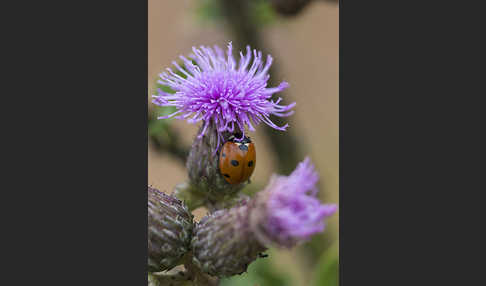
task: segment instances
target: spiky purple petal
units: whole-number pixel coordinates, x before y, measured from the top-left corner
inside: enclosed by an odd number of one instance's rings
[[[159,89],[157,95],[153,95],[153,103],[160,106],[175,106],[178,110],[170,115],[158,117],[162,119],[173,117],[186,120],[190,123],[195,123],[203,121],[204,126],[199,135],[200,139],[205,133],[211,121],[215,122],[218,132],[233,132],[237,127],[244,135],[246,126],[251,131],[255,130],[253,126],[263,122],[275,129],[285,131],[288,125],[280,126],[275,125],[270,119],[270,115],[282,117],[289,116],[293,113],[291,109],[295,106],[295,102],[288,105],[279,105],[280,99],[271,101],[272,94],[282,91],[289,86],[287,82],[281,82],[278,87],[266,88],[269,77],[268,72],[273,60],[269,54],[264,62],[262,53],[247,46],[246,54],[240,53],[240,59],[238,64],[232,54],[232,45],[230,41],[226,55],[217,45],[213,48],[207,47],[193,48],[189,58],[180,55],[183,65],[173,62],[174,67],[185,76],[183,77],[168,68],[166,72],[160,74],[159,84],[167,86],[174,90],[174,94],[166,93]],[[191,60],[195,61],[196,65]]]

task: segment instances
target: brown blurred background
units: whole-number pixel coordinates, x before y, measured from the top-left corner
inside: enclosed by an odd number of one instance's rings
[[[338,6],[336,2],[314,1],[296,17],[288,18],[278,18],[273,24],[262,27],[263,39],[279,68],[277,82],[284,80],[291,84],[285,95],[287,102],[296,101],[295,114],[286,119],[303,145],[303,153],[310,156],[320,174],[321,190],[320,199],[326,203],[339,203],[339,185],[338,78]],[[192,46],[216,44],[225,48],[228,42],[234,40],[232,35],[216,22],[206,21],[197,16],[200,3],[195,0],[172,1],[164,0],[149,0],[148,21],[148,77],[150,97],[154,88],[154,83],[159,73],[168,66],[181,54],[188,55]],[[150,142],[148,148],[148,183],[161,190],[170,193],[175,185],[186,180],[186,170],[179,160],[168,154],[157,150]],[[278,268],[285,267],[292,277],[292,285],[309,285],[309,267],[302,260],[303,252],[297,248],[290,251],[272,251],[269,260]],[[269,145],[260,125],[256,132],[249,134],[256,143],[258,161],[252,180],[255,185],[264,186],[272,173],[276,171],[276,160],[268,149]],[[184,144],[189,145],[196,133],[198,127],[175,119],[172,124],[179,133]],[[338,213],[330,219],[324,235],[327,242],[338,241]],[[196,210],[196,219],[204,214],[205,210]]]

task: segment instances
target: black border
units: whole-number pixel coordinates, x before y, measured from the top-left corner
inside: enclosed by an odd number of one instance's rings
[[[481,9],[470,2],[466,5],[457,1],[376,1],[340,0],[340,15],[340,285],[475,285],[484,284],[479,265],[485,264],[469,257],[483,258],[478,251],[484,243],[484,236],[477,233],[477,225],[485,225],[477,211],[483,209],[481,200],[475,196],[485,190],[484,175],[484,104],[480,103],[485,92],[483,76],[485,47],[483,39],[485,20]]]
[[[2,92],[2,113],[11,112],[3,121],[9,128],[2,135],[6,152],[1,161],[7,166],[1,181],[9,185],[2,188],[2,216],[5,221],[2,233],[2,259],[7,267],[2,270],[0,285],[146,285],[147,236],[147,86],[147,1],[74,1],[43,1],[32,3],[19,2],[17,7],[3,7],[6,33],[2,33],[2,45],[7,48],[2,66],[5,75],[2,86],[10,89]]]

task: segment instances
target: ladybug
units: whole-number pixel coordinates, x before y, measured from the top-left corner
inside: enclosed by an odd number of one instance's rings
[[[219,155],[219,168],[221,174],[229,184],[239,184],[249,179],[255,169],[256,159],[256,154],[255,147],[250,138],[245,136],[240,142],[233,134],[226,143],[223,145]]]

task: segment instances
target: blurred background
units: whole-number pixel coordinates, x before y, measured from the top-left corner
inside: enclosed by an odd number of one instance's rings
[[[275,86],[284,80],[290,83],[290,88],[275,96],[282,96],[287,103],[296,101],[295,114],[283,120],[289,124],[288,132],[275,132],[261,124],[250,134],[256,145],[258,160],[251,184],[246,192],[250,194],[263,188],[273,172],[288,175],[305,156],[309,155],[320,174],[320,199],[325,203],[339,203],[338,62],[338,1],[313,0],[181,0],[177,1],[159,0],[148,0],[148,64],[149,100],[154,90],[158,74],[182,54],[188,55],[192,46],[217,44],[224,49],[231,40],[236,51],[248,44],[273,56],[274,62],[271,71],[271,85]],[[338,285],[338,271],[339,211],[329,220],[325,231],[308,242],[291,250],[269,249],[269,256],[258,260],[249,266],[248,273],[235,277],[223,279],[221,285],[257,285],[261,286],[310,285]],[[165,113],[149,102],[148,184],[170,194],[175,185],[185,181],[187,176],[183,160],[199,126],[178,120],[154,120],[155,114]],[[206,209],[197,209],[194,213],[197,221],[206,214]]]

